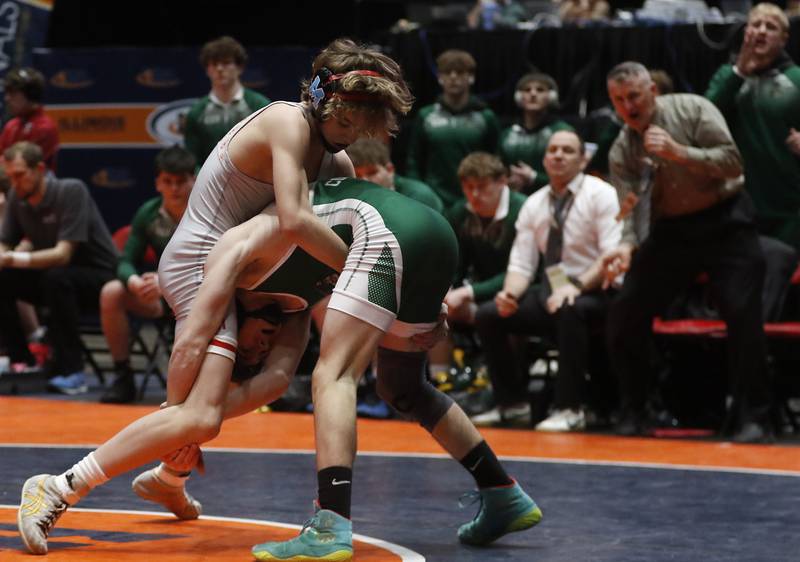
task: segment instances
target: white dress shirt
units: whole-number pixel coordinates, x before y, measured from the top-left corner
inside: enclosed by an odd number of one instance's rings
[[[564,224],[562,260],[561,264],[567,276],[576,277],[582,274],[605,252],[617,247],[620,242],[622,233],[622,222],[615,219],[619,211],[618,194],[612,185],[594,176],[579,174],[566,186],[574,198]],[[530,279],[535,275],[540,257],[546,251],[551,222],[552,206],[551,200],[552,192],[551,186],[547,185],[529,196],[521,209],[516,222],[516,235],[510,255],[507,271],[521,274]]]

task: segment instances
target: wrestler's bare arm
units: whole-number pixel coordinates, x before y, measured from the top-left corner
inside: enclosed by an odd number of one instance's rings
[[[258,407],[275,401],[286,391],[295,373],[307,345],[309,337],[310,315],[308,311],[288,315],[274,339],[270,350],[264,362],[262,371],[254,377],[245,381],[239,385],[233,385],[226,398],[224,415],[225,419],[242,415]]]
[[[276,218],[267,214],[262,214],[226,232],[209,254],[206,263],[205,276],[191,310],[176,339],[169,363],[168,404],[182,403],[191,389],[201,365],[209,343],[224,319],[237,287],[247,285],[259,265],[269,269],[269,259],[276,260],[289,248],[290,244],[276,236],[278,227]]]

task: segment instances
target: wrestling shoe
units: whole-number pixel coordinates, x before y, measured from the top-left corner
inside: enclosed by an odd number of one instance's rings
[[[513,485],[487,488],[467,493],[462,498],[466,497],[472,499],[467,505],[479,500],[481,501],[480,509],[473,520],[461,526],[458,530],[458,536],[460,541],[465,544],[480,546],[486,545],[511,532],[524,530],[534,526],[542,520],[542,512],[536,504],[521,488],[515,480]],[[460,507],[465,507],[464,503],[459,501]]]
[[[138,496],[145,500],[157,503],[163,506],[181,520],[188,520],[197,519],[202,512],[202,504],[187,493],[184,486],[172,486],[166,483],[156,475],[156,469],[154,468],[141,473],[132,483],[132,489]]]
[[[23,485],[20,507],[18,513],[18,527],[20,535],[26,547],[31,553],[40,555],[48,552],[47,538],[51,530],[60,517],[67,510],[68,505],[56,488],[54,475],[41,474],[29,478]]]
[[[311,519],[304,524],[299,536],[291,540],[279,542],[269,542],[256,545],[252,548],[252,554],[257,560],[268,561],[314,561],[341,562],[351,560],[353,555],[352,540],[352,521],[332,511],[323,509],[319,509]]]

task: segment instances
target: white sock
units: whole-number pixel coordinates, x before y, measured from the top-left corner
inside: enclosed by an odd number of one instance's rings
[[[185,487],[185,483],[189,476],[190,475],[180,476],[175,474],[169,470],[167,465],[162,462],[155,470],[155,475],[162,481],[170,486],[177,487]]]
[[[71,468],[55,478],[55,484],[62,497],[68,504],[73,505],[90,492],[95,487],[103,484],[109,480],[99,465],[94,457],[94,452],[92,452]]]

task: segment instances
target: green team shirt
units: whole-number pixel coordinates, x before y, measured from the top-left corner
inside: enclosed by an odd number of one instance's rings
[[[524,195],[506,188],[507,195],[503,196],[495,218],[490,221],[484,221],[468,209],[465,201],[460,202],[446,212],[446,216],[457,236],[460,256],[458,269],[453,280],[453,286],[460,286],[466,281],[472,286],[476,302],[482,302],[492,298],[503,286],[510,253],[516,233],[515,224],[520,210],[527,199]]]
[[[467,105],[456,112],[445,105],[441,99],[435,103],[421,108],[412,127],[408,150],[407,173],[409,177],[423,181],[432,188],[442,201],[446,208],[463,199],[463,193],[456,173],[461,160],[471,152],[477,151],[496,152],[499,133],[499,124],[495,113],[477,98],[471,97]]]
[[[394,179],[394,188],[396,192],[411,198],[430,207],[441,214],[444,209],[442,201],[430,187],[423,182],[395,174]]]
[[[178,225],[162,207],[162,200],[160,196],[149,200],[143,204],[135,214],[131,224],[131,230],[117,267],[117,278],[125,284],[130,276],[137,274],[145,264],[143,259],[149,246],[155,251],[158,260]]]
[[[712,78],[705,96],[721,110],[725,117],[744,160],[745,186],[753,199],[759,214],[763,218],[777,220],[777,228],[769,233],[796,245],[800,238],[800,158],[789,150],[785,143],[791,128],[800,129],[800,68],[784,54],[773,67],[758,75],[742,78],[733,71],[732,65],[723,65]]]
[[[549,180],[543,165],[543,160],[550,137],[556,132],[561,130],[574,131],[574,127],[563,121],[551,117],[534,129],[527,129],[520,124],[515,124],[501,132],[498,149],[498,154],[506,166],[523,162],[532,167],[537,173],[532,185],[526,187],[525,192],[531,193],[548,184]]]
[[[449,288],[457,263],[458,250],[455,235],[444,217],[429,207],[391,190],[366,181],[353,178],[335,178],[314,186],[314,212],[351,248],[343,276],[347,279],[351,274],[366,276],[363,294],[358,293],[359,281],[339,283],[339,288],[396,314],[398,320],[412,324],[436,321],[444,296]],[[274,273],[252,291],[289,294],[302,298],[307,306],[311,306],[332,292],[338,277],[334,270],[314,259],[298,246]],[[370,250],[380,252],[380,259],[368,266],[359,258]],[[400,299],[396,298],[398,282]]]
[[[209,95],[202,98],[193,104],[186,118],[184,129],[184,140],[186,148],[195,156],[198,167],[202,166],[208,156],[221,138],[237,123],[255,111],[269,104],[271,100],[252,90],[245,88],[242,95],[228,104],[221,104]]]

